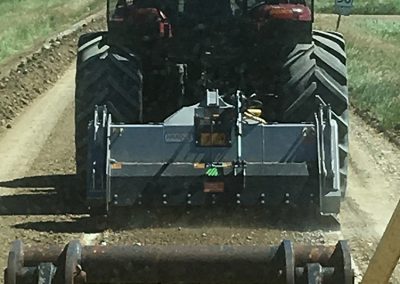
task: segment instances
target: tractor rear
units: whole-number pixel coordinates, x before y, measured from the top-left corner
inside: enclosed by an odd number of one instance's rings
[[[342,36],[337,33],[312,30],[313,5],[300,0],[295,1],[165,0],[109,0],[107,9],[108,31],[84,35],[80,38],[77,63],[75,124],[76,162],[80,193],[86,201],[93,215],[107,213],[120,206],[184,206],[225,205],[262,206],[279,209],[285,206],[302,209],[313,208],[320,215],[336,215],[340,210],[340,202],[346,191],[348,139],[348,100],[345,45]]]
[[[335,215],[339,213],[341,200],[346,191],[348,140],[348,99],[345,44],[341,33],[312,30],[313,4],[300,0],[270,0],[264,1],[236,0],[108,0],[108,31],[85,34],[79,40],[76,79],[75,118],[76,162],[79,194],[89,207],[91,215],[106,215],[121,207],[144,206],[260,206],[279,210],[286,206],[303,211],[313,210],[319,215]],[[4,276],[6,284],[27,283],[310,283],[352,284],[354,280],[350,251],[345,241],[340,241],[334,246],[317,246],[294,245],[285,239],[279,246],[93,246],[82,246],[79,241],[72,241],[65,247],[24,247],[22,241],[13,242]]]

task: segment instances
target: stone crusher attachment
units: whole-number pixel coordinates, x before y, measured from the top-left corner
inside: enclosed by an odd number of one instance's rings
[[[96,107],[93,120],[89,126],[89,140],[87,200],[93,212],[106,215],[114,208],[121,206],[200,206],[218,204],[229,204],[245,206],[261,206],[280,209],[284,206],[302,209],[311,208],[319,214],[330,215],[339,213],[341,198],[339,164],[338,131],[337,121],[333,119],[330,107],[322,103],[319,109],[314,115],[314,121],[309,123],[268,123],[257,115],[257,101],[239,91],[231,96],[220,97],[218,90],[208,90],[204,101],[195,105],[181,108],[162,123],[154,124],[129,124],[113,123],[113,117],[104,105]]]
[[[72,241],[64,247],[58,246],[45,248],[41,247],[34,247],[24,248],[23,243],[18,240],[13,243],[9,256],[7,267],[5,271],[5,284],[13,284],[88,283],[241,283],[250,284],[254,283],[291,284],[299,283],[310,284],[326,283],[333,284],[352,284],[354,280],[349,249],[345,241],[340,241],[334,246],[323,246],[317,247],[294,245],[289,241],[285,240],[278,246],[135,246],[82,246],[79,241]]]

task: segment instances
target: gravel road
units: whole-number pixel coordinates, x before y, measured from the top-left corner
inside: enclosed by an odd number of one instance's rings
[[[88,220],[88,216],[80,212],[79,208],[65,208],[61,196],[74,186],[74,142],[73,131],[74,65],[71,65],[50,90],[37,98],[5,129],[0,133],[0,266],[4,268],[10,242],[17,238],[23,239],[26,244],[63,244],[74,238],[80,239],[87,244],[101,243],[112,244],[165,244],[169,243],[200,244],[277,244],[285,237],[300,243],[324,244],[334,243],[341,238],[348,239],[352,250],[355,263],[362,273],[364,270],[400,196],[400,150],[387,141],[382,135],[368,126],[356,115],[351,115],[350,142],[350,178],[348,195],[343,204],[340,219],[342,225],[340,230],[322,230],[307,221],[297,222],[285,222],[277,221],[265,212],[256,212],[242,209],[229,211],[206,211],[152,212],[144,210],[132,212],[126,217],[129,225],[103,231],[97,229]],[[400,283],[400,275],[397,270],[392,283]]]

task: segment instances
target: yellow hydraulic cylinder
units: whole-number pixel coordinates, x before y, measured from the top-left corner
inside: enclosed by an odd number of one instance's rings
[[[399,202],[380,241],[372,258],[370,262],[361,284],[387,284],[397,264],[400,257],[400,202]]]

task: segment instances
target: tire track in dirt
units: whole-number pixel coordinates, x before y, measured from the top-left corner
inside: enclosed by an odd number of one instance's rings
[[[98,236],[96,232],[91,232],[85,221],[87,216],[79,214],[75,209],[66,209],[61,199],[63,191],[70,190],[74,183],[73,179],[75,170],[74,162],[73,109],[75,68],[73,64],[55,86],[32,103],[21,116],[14,121],[13,127],[5,132],[0,139],[0,156],[2,161],[0,165],[0,267],[4,268],[10,244],[16,238],[22,239],[27,244],[64,244],[73,239],[80,239],[85,244],[93,244]]]
[[[349,240],[353,258],[363,272],[365,270],[372,255],[400,198],[400,175],[399,171],[400,159],[400,153],[399,148],[392,144],[380,133],[366,124],[360,117],[352,114],[350,124],[350,156],[349,179],[349,190],[345,201],[343,204],[341,214],[342,231],[344,238]],[[397,267],[390,283],[400,283],[400,269]]]

